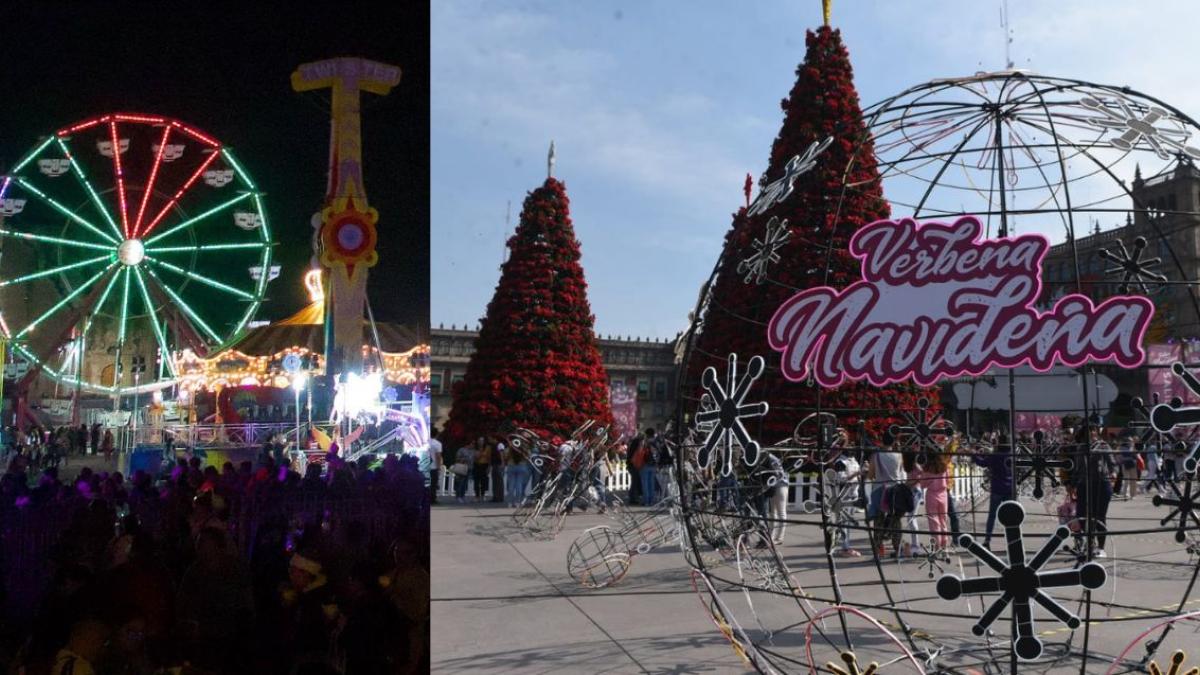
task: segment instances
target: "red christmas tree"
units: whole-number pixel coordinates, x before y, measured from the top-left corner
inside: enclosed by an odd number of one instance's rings
[[[714,366],[723,382],[726,356],[736,352],[742,365],[756,354],[767,359],[767,370],[753,388],[746,402],[767,400],[771,408],[754,434],[764,444],[789,438],[798,422],[817,409],[818,388],[786,380],[779,371],[779,354],[768,347],[766,326],[775,310],[799,289],[823,286],[842,288],[859,279],[860,264],[848,253],[849,238],[863,225],[889,217],[890,207],[883,197],[873,144],[865,128],[848,55],[839,32],[826,25],[807,33],[807,52],[789,96],[781,104],[786,117],[772,147],[768,168],[759,189],[783,177],[789,160],[829,137],[833,142],[815,158],[815,167],[795,180],[791,195],[773,206],[751,216],[744,207],[735,214],[687,365],[689,409],[695,412],[701,393],[700,376],[705,367]],[[837,415],[842,426],[852,426],[861,419],[875,433],[896,420],[896,410],[915,410],[918,398],[929,397],[936,410],[937,392],[904,385],[881,388],[864,383],[849,383],[820,393],[820,409]],[[776,250],[780,260],[769,265],[762,284],[738,266],[755,251],[754,240],[765,241],[769,219],[787,220],[787,240]]]
[[[513,424],[552,436],[565,437],[589,418],[604,426],[612,423],[607,374],[603,366],[593,329],[594,321],[586,295],[587,287],[580,261],[580,245],[574,234],[564,184],[550,177],[526,197],[517,230],[507,243],[511,252],[486,313],[463,381],[454,388],[454,402],[445,430],[447,447],[456,447],[476,437],[500,432]]]

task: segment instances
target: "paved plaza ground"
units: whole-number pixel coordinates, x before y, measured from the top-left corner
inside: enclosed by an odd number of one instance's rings
[[[573,514],[554,541],[531,540],[514,526],[508,509],[496,504],[447,504],[445,500],[432,511],[432,566],[433,668],[435,672],[610,673],[742,673],[748,670],[707,615],[689,579],[688,568],[676,544],[634,557],[628,575],[613,587],[599,590],[584,589],[567,574],[566,559],[571,542],[588,527],[614,524],[610,518],[594,514]],[[1183,604],[1186,612],[1200,610],[1200,591],[1182,597],[1195,568],[1171,533],[1115,535],[1108,544],[1107,583],[1095,595],[1090,632],[1086,672],[1105,673],[1125,645]],[[988,653],[988,642],[969,633],[973,618],[930,616],[946,612],[978,617],[984,610],[979,597],[950,603],[939,598],[921,560],[887,561],[879,566],[869,556],[849,562],[838,561],[838,577],[843,594],[858,603],[887,605],[893,601],[903,612],[899,617],[888,609],[869,609],[869,613],[894,630],[901,618],[920,629],[916,643],[922,648],[938,643],[947,646],[925,669],[957,666],[961,672],[1000,672],[971,666]],[[812,524],[790,526],[782,555],[798,584],[814,597],[813,607],[819,610],[832,595],[828,563],[818,539],[814,516],[791,515]],[[774,631],[773,648],[788,658],[803,659],[803,613],[794,599],[758,593],[751,600],[763,626]],[[1110,512],[1110,527],[1121,532],[1156,527],[1168,509],[1154,506],[1147,496],[1114,503]],[[1048,656],[1082,649],[1084,630],[1069,631],[1040,607],[1034,607],[1036,626]],[[899,654],[860,620],[850,620],[848,630],[860,650],[885,663]],[[755,640],[765,637],[740,590],[718,583],[723,601]],[[1031,539],[1029,556],[1057,523],[1041,503],[1027,502],[1026,534]],[[1157,658],[1162,664],[1174,649],[1190,647],[1194,658],[1200,655],[1200,636],[1194,625],[1181,624],[1167,637]],[[1021,672],[1079,673],[1080,659],[1071,657],[1051,663],[1021,665]],[[958,553],[946,568],[966,576],[989,575],[968,553]],[[996,623],[990,649],[1003,659],[1010,627],[1005,618]],[[1050,591],[1069,611],[1080,611],[1077,589]],[[1072,558],[1056,554],[1044,569],[1071,567]],[[737,570],[727,565],[716,571],[724,579],[737,579]],[[882,672],[917,672],[899,662]],[[823,627],[840,636],[836,618]],[[816,656],[822,662],[832,654],[828,648]],[[1145,672],[1144,665],[1115,672]],[[970,513],[963,515],[965,528],[972,527]],[[1139,644],[1132,653],[1140,657],[1146,650]],[[796,664],[789,672],[808,670]],[[980,514],[974,527],[983,528]]]

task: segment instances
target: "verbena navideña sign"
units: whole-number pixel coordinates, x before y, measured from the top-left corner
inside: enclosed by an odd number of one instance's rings
[[[1009,238],[985,239],[979,220],[966,215],[951,223],[882,220],[859,229],[849,241],[850,254],[861,261],[862,279],[841,290],[821,286],[800,291],[777,308],[768,326],[769,345],[782,354],[782,373],[795,382],[812,377],[821,387],[836,387],[848,380],[863,380],[881,386],[907,380],[926,387],[945,377],[982,374],[992,367],[1015,367],[1024,363],[1041,372],[1057,364],[1076,366],[1088,361],[1110,361],[1125,367],[1136,367],[1144,361],[1142,341],[1154,312],[1153,303],[1141,296],[1113,296],[1098,304],[1082,294],[1064,295],[1046,312],[1035,307],[1041,294],[1041,264],[1051,245],[1041,235],[1021,235]]]

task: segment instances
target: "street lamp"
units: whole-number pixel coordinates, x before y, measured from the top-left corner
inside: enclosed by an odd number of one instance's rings
[[[300,450],[300,394],[305,388],[308,377],[306,372],[297,372],[293,377],[291,385],[294,392],[295,400],[296,434],[296,440],[297,450]]]

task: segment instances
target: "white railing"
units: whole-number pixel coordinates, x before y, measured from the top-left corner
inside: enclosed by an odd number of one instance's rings
[[[955,474],[954,486],[951,493],[956,502],[970,499],[974,496],[981,494],[984,480],[982,471],[969,462],[965,463],[956,462],[953,466]],[[816,497],[817,483],[816,473],[797,473],[789,476],[789,485],[796,488],[789,493],[789,504],[800,508],[804,501],[811,501]],[[632,481],[632,477],[623,464],[617,467],[614,472],[605,479],[605,486],[607,490],[615,492],[628,491]],[[454,475],[447,467],[442,470],[439,479],[438,496],[454,496]],[[468,476],[470,483],[466,494],[473,495],[473,477]],[[485,494],[490,497],[492,487],[489,473],[488,489]]]

